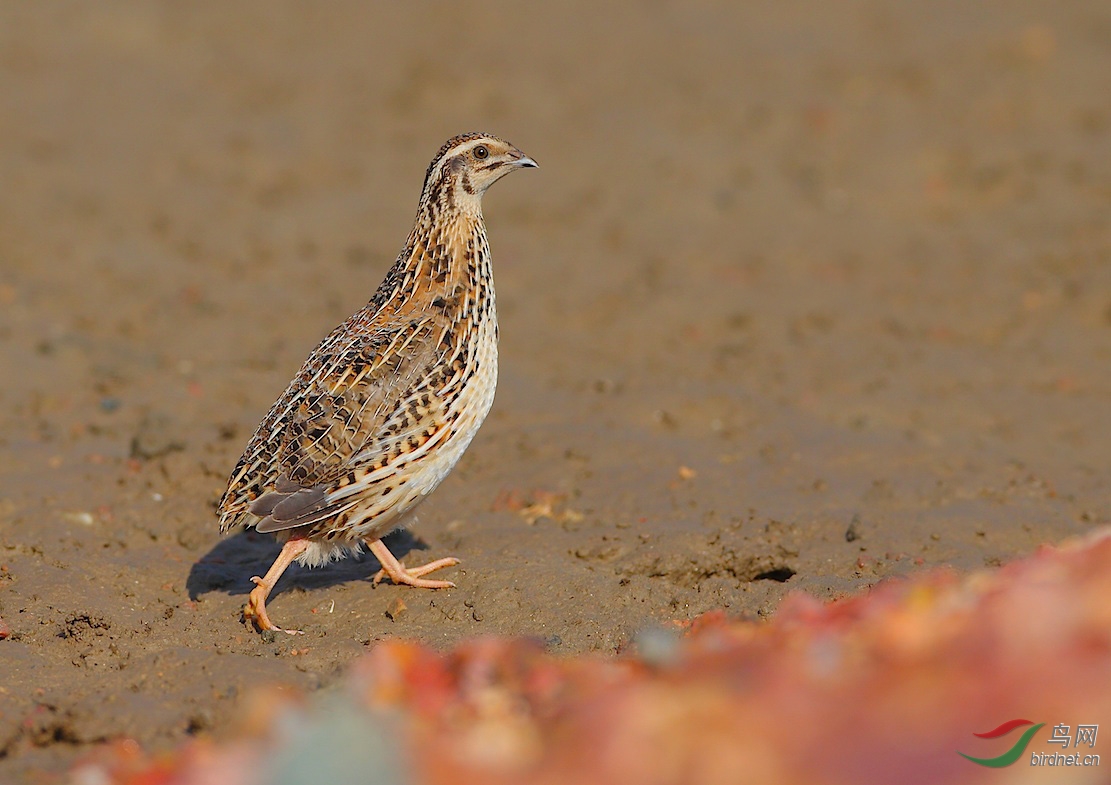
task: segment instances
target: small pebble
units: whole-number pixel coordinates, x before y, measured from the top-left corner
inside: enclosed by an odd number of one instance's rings
[[[401,598],[395,598],[386,611],[385,614],[391,621],[398,621],[400,617],[408,611],[407,606]]]

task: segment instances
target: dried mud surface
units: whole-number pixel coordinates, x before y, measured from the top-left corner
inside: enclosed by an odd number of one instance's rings
[[[263,682],[326,690],[353,657],[388,635],[444,646],[477,634],[539,636],[553,652],[615,651],[641,626],[721,607],[736,615],[769,615],[790,589],[835,598],[930,565],[993,566],[1111,519],[1111,109],[1111,10],[1096,0],[1066,4],[645,4],[622,9],[570,4],[532,12],[507,4],[380,9],[361,3],[189,3],[7,4],[0,12],[0,651],[0,781],[32,781],[63,769],[90,743],[127,734],[154,748],[226,727],[244,690]],[[542,164],[497,186],[486,199],[502,326],[502,375],[494,411],[460,465],[392,546],[411,561],[455,554],[457,589],[433,593],[371,583],[373,558],[288,574],[270,607],[276,622],[304,628],[304,637],[267,639],[243,627],[238,614],[251,583],[278,550],[267,536],[218,537],[213,507],[250,432],[316,340],[369,297],[405,239],[426,161],[448,135],[477,128],[509,138]]]

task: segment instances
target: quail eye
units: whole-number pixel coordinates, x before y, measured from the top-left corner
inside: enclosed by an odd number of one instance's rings
[[[489,155],[489,151],[487,147],[483,145],[480,145],[474,148],[473,153],[474,157],[478,160],[485,160]]]

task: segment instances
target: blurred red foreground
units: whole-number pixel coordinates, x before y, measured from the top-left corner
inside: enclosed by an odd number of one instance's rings
[[[74,783],[166,784],[331,782],[535,784],[776,783],[1111,783],[1111,533],[1105,531],[994,570],[964,577],[941,571],[880,585],[865,595],[824,605],[801,594],[789,597],[770,622],[733,621],[715,612],[698,618],[683,632],[651,631],[638,638],[635,652],[616,658],[551,656],[526,640],[478,639],[444,655],[406,641],[383,643],[354,664],[342,691],[306,702],[276,691],[247,699],[244,725],[235,741],[193,741],[168,756],[148,756],[127,740],[106,746],[73,771]],[[1019,745],[1030,723],[992,739],[976,737],[1016,718],[1043,724],[1010,766],[987,767],[961,757],[998,758]],[[1093,725],[1097,735],[1078,739],[1078,727]],[[1049,741],[1068,725],[1068,745]]]

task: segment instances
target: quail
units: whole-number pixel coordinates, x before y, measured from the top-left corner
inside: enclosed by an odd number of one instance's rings
[[[411,511],[436,488],[460,458],[490,410],[496,386],[498,331],[489,245],[481,207],[482,196],[493,183],[514,170],[538,165],[515,146],[489,134],[469,133],[452,138],[442,146],[427,169],[414,225],[400,254],[368,304],[333,330],[313,351],[255,431],[232,474],[218,509],[221,533],[244,526],[275,535],[283,547],[265,576],[251,578],[256,585],[243,611],[260,629],[290,632],[272,624],[265,602],[285,569],[295,560],[305,566],[320,566],[368,547],[382,566],[375,579],[424,588],[450,588],[454,583],[423,577],[434,571],[460,563],[451,556],[409,568],[395,558],[380,538],[406,523]]]

